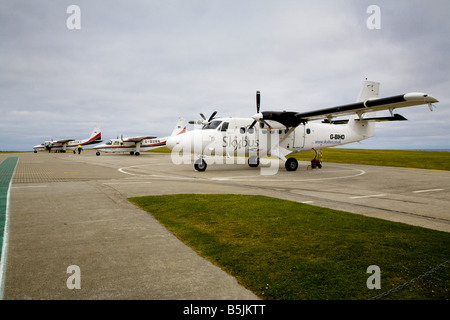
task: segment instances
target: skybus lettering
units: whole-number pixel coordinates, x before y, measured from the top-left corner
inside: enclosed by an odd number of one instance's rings
[[[259,140],[251,140],[247,138],[249,137],[243,137],[239,139],[237,138],[232,139],[232,137],[223,136],[223,142],[222,147],[225,148],[231,147],[235,149],[235,150],[248,147],[251,148],[259,147]]]

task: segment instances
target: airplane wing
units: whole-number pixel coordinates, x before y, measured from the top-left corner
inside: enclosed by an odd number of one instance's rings
[[[59,143],[63,144],[73,141],[75,141],[75,139],[64,139],[60,140],[56,140],[52,141],[53,145],[55,143]]]
[[[348,115],[357,115],[364,121],[363,114],[376,111],[388,110],[392,112],[394,109],[419,105],[428,104],[431,110],[431,104],[439,101],[433,97],[425,93],[414,92],[401,95],[383,98],[375,98],[369,99],[363,102],[360,102],[307,112],[290,112],[292,111],[274,112],[268,111],[262,112],[263,120],[271,120],[279,122],[287,127],[299,126],[299,124],[314,120],[327,119],[331,121],[332,118]]]
[[[147,139],[151,139],[158,138],[155,136],[137,136],[139,137],[134,137],[124,138],[123,141],[126,142],[141,142],[143,140]]]

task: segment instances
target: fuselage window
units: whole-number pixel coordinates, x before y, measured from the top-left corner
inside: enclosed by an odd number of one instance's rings
[[[308,127],[306,130],[307,135],[308,134],[312,133],[311,132],[311,131]]]

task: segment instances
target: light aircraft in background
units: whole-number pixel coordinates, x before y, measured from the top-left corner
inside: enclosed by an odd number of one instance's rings
[[[398,121],[407,120],[402,116],[394,113],[394,109],[426,104],[432,111],[432,104],[439,101],[426,93],[415,92],[378,99],[379,83],[366,80],[355,103],[306,112],[280,111],[260,111],[260,91],[256,93],[256,108],[257,113],[250,118],[214,118],[215,112],[208,120],[202,115],[203,120],[199,120],[194,123],[203,125],[202,129],[193,130],[181,135],[170,137],[167,142],[167,147],[172,149],[172,162],[180,161],[174,156],[175,152],[194,155],[194,168],[198,171],[206,171],[207,164],[205,160],[208,156],[214,159],[243,159],[248,156],[248,163],[250,167],[258,167],[261,157],[274,156],[284,161],[286,171],[295,171],[298,167],[298,160],[287,155],[337,146],[360,141],[374,136],[374,122],[387,121]],[[391,114],[385,116],[377,116],[375,112],[386,110]],[[351,116],[345,120],[334,119],[341,116]],[[322,123],[312,123],[313,120],[322,120]]]
[[[128,152],[132,155],[139,156],[141,151],[146,151],[166,146],[166,141],[168,137],[157,138],[156,136],[138,136],[136,137],[120,138],[108,140],[106,143],[93,147],[96,151],[96,155],[99,156],[100,152],[117,153],[124,152]],[[177,135],[186,132],[186,121],[183,119],[179,119],[171,135]]]
[[[46,141],[39,145],[35,145],[33,148],[35,153],[38,151],[42,151],[45,150],[50,152],[54,151],[55,152],[66,152],[66,150],[73,150],[75,154],[77,148],[80,144],[82,146],[100,143],[102,142],[101,137],[101,131],[100,127],[96,126],[92,132],[89,138],[81,140],[69,139],[65,139]]]

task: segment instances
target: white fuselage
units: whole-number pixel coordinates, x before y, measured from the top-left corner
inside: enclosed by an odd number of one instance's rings
[[[125,152],[130,153],[146,151],[162,147],[166,145],[167,136],[162,138],[145,139],[138,143],[130,141],[131,142],[124,141],[121,139],[112,139],[103,144],[94,147],[95,150],[108,153],[118,153]]]
[[[70,139],[63,139],[59,140],[45,141],[39,145],[35,145],[33,148],[35,152],[45,150],[51,152],[51,151],[58,152],[64,152],[67,150],[74,150],[78,148],[78,146],[83,146],[95,144],[102,142],[101,135],[101,131],[100,127],[96,126],[92,132],[89,138],[80,140]]]
[[[271,128],[270,130],[265,124],[262,129],[259,123],[249,130],[254,119],[250,118],[224,118],[214,120],[208,125],[199,130],[193,130],[178,136],[170,137],[167,142],[167,147],[174,151],[191,153],[200,156],[247,156],[256,155],[260,156],[273,155],[282,159],[288,154],[321,149],[359,141],[373,136],[373,123],[351,119],[348,124],[312,123],[301,124],[290,130],[279,123],[274,121],[267,121]]]

